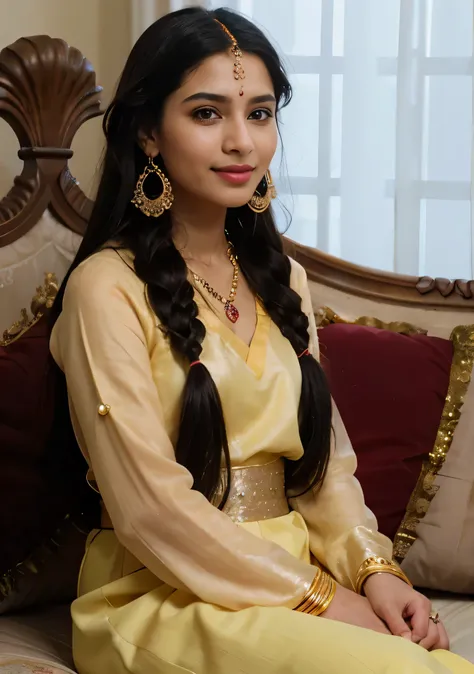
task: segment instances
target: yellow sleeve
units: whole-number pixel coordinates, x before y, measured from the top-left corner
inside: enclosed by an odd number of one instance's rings
[[[53,356],[66,375],[71,415],[80,447],[90,464],[119,541],[154,574],[174,587],[188,590],[206,602],[237,610],[255,605],[295,607],[314,579],[314,567],[294,557],[278,545],[260,538],[236,524],[225,514],[210,504],[203,495],[192,489],[192,475],[175,460],[174,450],[163,424],[162,408],[150,366],[150,349],[159,329],[144,297],[143,286],[123,262],[98,254],[81,265],[71,276],[66,289],[62,313],[53,331],[51,346]],[[100,403],[111,406],[106,416],[98,415]]]
[[[292,507],[303,515],[309,530],[311,551],[315,558],[330,571],[338,582],[349,588],[355,589],[357,573],[365,559],[374,556],[382,557],[390,560],[392,556],[392,542],[377,531],[377,522],[372,512],[366,507],[360,484],[354,475],[357,465],[357,460],[338,410],[333,402],[333,426],[331,456],[326,477],[320,490],[311,491],[304,495],[290,500]],[[318,338],[308,283],[304,268],[292,260],[292,287],[302,296],[302,309],[309,317],[310,349],[315,357],[319,357]]]

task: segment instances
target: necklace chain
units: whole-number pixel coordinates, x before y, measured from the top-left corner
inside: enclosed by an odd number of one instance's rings
[[[209,292],[209,294],[224,305],[227,318],[234,323],[239,319],[239,312],[233,304],[236,295],[240,270],[239,268],[237,256],[234,254],[232,245],[230,245],[227,251],[228,258],[232,264],[234,269],[231,289],[228,298],[226,298],[213,288],[205,279],[194,272],[192,272],[195,281],[203,286],[203,288]]]

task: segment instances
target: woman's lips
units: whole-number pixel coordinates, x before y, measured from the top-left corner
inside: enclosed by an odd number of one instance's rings
[[[249,181],[253,172],[254,168],[250,166],[246,165],[237,165],[233,166],[229,166],[219,169],[212,169],[223,179],[230,183],[235,184],[243,184]]]

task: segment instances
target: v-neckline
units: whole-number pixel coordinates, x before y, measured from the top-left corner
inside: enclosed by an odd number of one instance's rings
[[[255,298],[256,316],[256,323],[253,335],[249,345],[220,319],[205,295],[196,286],[190,277],[190,282],[194,289],[194,296],[200,308],[206,309],[206,322],[219,334],[224,342],[228,343],[258,379],[262,377],[265,367],[271,323],[271,319],[258,297]],[[130,255],[132,262],[134,258],[130,251],[125,250],[126,254]],[[115,248],[117,254],[122,257]]]
[[[256,315],[256,320],[255,329],[249,344],[248,344],[240,337],[228,326],[221,319],[216,312],[196,287],[195,289],[196,293],[195,297],[200,307],[205,309],[206,313],[205,321],[209,327],[219,333],[222,339],[229,344],[232,348],[246,364],[259,380],[264,372],[271,320],[258,298],[255,299]]]

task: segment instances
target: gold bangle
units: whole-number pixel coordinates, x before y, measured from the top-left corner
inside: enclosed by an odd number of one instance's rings
[[[318,587],[321,582],[322,571],[318,568],[315,576],[308,590],[305,594],[303,598],[298,605],[293,609],[301,612],[306,612],[313,604],[317,595]]]
[[[317,592],[313,603],[308,612],[312,615],[319,615],[321,605],[324,603],[328,593],[329,583],[329,576],[326,574],[324,574]]]
[[[323,584],[321,588],[319,596],[316,604],[311,611],[311,615],[318,616],[322,614],[326,611],[335,595],[336,588],[336,584],[333,578],[326,574],[324,580]]]
[[[320,615],[324,613],[327,609],[331,603],[335,595],[336,591],[336,584],[333,578],[328,576],[329,583],[328,584],[328,590],[325,598],[321,603],[317,612],[313,612],[313,615]]]
[[[361,564],[356,577],[355,589],[357,593],[362,594],[364,583],[370,575],[382,573],[388,573],[397,577],[412,587],[412,584],[406,575],[396,563],[381,557],[372,556],[368,558]]]
[[[335,594],[336,588],[336,584],[332,577],[318,569],[316,576],[302,600],[294,610],[317,616],[323,613],[329,606]]]
[[[308,608],[306,612],[312,614],[318,610],[327,590],[327,577],[326,573],[321,577],[321,581],[319,586],[313,595],[313,600]]]

